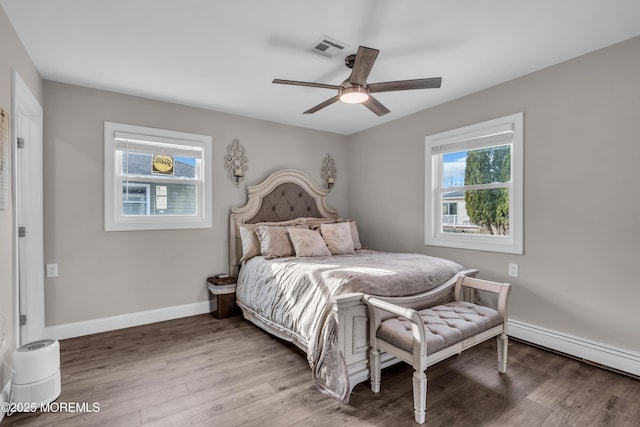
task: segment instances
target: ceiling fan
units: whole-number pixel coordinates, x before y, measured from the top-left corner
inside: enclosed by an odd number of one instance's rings
[[[339,85],[297,81],[278,79],[274,79],[272,83],[332,89],[339,91],[337,95],[303,112],[303,114],[311,114],[338,101],[352,104],[361,103],[379,117],[391,111],[371,95],[373,93],[406,90],[440,88],[442,77],[383,82],[368,84],[367,79],[378,55],[380,50],[360,46],[356,54],[347,56],[345,60],[345,65],[352,70],[350,76]]]

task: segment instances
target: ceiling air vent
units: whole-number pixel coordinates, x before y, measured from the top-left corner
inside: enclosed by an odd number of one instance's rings
[[[349,47],[349,45],[327,36],[323,36],[315,43],[311,49],[312,52],[319,54],[326,57],[334,57],[339,54],[345,53],[345,49]]]

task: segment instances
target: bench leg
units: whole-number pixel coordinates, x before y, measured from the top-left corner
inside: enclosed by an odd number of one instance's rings
[[[508,339],[508,336],[503,333],[497,336],[497,341],[498,363],[498,371],[501,373],[505,373],[507,368]]]
[[[370,354],[370,368],[371,384],[371,388],[374,393],[378,393],[380,391],[381,373],[381,354],[379,350],[375,349],[371,349]]]
[[[424,424],[425,420],[426,404],[427,382],[426,376],[424,372],[415,371],[413,374],[413,387],[414,407],[415,421],[420,424]]]

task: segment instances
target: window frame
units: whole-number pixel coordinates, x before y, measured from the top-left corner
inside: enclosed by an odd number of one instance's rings
[[[183,229],[212,228],[212,197],[211,193],[212,183],[212,136],[104,121],[104,149],[105,159],[104,170],[105,222],[104,227],[105,231]],[[201,159],[197,161],[196,179],[189,179],[189,183],[194,183],[197,187],[197,201],[196,215],[149,215],[139,216],[123,214],[122,205],[123,182],[122,165],[118,152],[117,135],[128,135],[153,144],[171,146],[201,152]],[[164,183],[168,180],[152,176],[144,176],[130,175],[129,180],[138,181],[142,179],[146,182],[159,181]],[[170,178],[169,181],[179,181],[181,178]]]
[[[431,135],[425,136],[425,245],[517,254],[523,254],[523,112],[510,115]],[[509,189],[509,236],[482,235],[463,233],[446,233],[442,231],[442,201],[441,194],[443,190],[442,181],[443,153],[503,145],[500,141],[505,138],[495,136],[504,135],[512,131],[511,144],[511,181],[498,184]],[[475,186],[491,188],[494,183]]]

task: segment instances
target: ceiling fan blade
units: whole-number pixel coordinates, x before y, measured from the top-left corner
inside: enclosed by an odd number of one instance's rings
[[[305,114],[311,114],[316,112],[321,109],[326,107],[338,101],[339,99],[339,95],[337,95],[315,106],[304,112],[302,113]]]
[[[280,84],[303,86],[321,88],[340,90],[341,86],[319,83],[307,82],[297,81],[278,79],[274,79],[271,83]]]
[[[435,78],[430,78],[407,80],[384,82],[376,83],[368,85],[369,91],[372,93],[394,91],[419,89],[440,88],[442,79],[440,76]]]
[[[381,116],[386,114],[390,112],[390,110],[388,109],[381,103],[378,100],[371,96],[369,96],[368,100],[362,103],[362,104],[378,116]]]
[[[360,46],[358,50],[351,74],[349,78],[350,83],[364,86],[379,53],[379,50]]]

